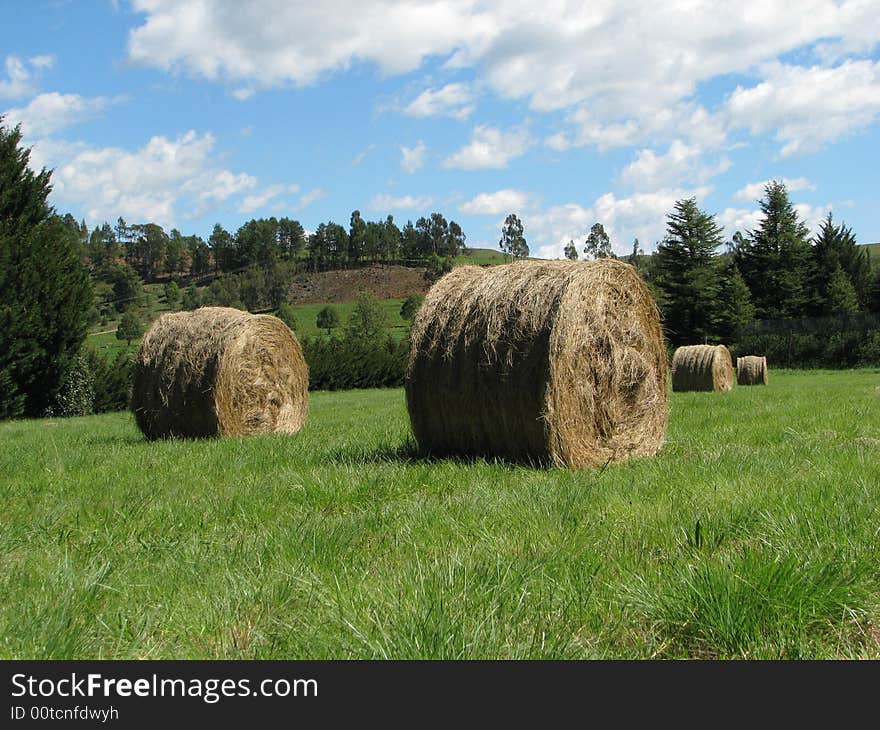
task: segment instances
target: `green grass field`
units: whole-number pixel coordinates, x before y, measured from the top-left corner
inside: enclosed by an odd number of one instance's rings
[[[295,305],[291,308],[295,311],[296,325],[296,332],[299,337],[327,336],[327,331],[318,329],[316,322],[317,314],[326,306],[331,306],[336,310],[340,318],[340,326],[333,331],[334,336],[341,336],[343,331],[356,304],[356,301],[328,304],[315,304]],[[404,300],[400,299],[379,300],[379,302],[386,314],[388,322],[388,334],[396,340],[402,339],[409,333],[409,325],[400,315],[400,309]]]
[[[402,390],[312,394],[307,428],[298,436],[146,443],[127,414],[0,424],[0,658],[505,658],[880,657],[880,371],[773,372],[770,387],[740,388],[729,394],[677,394],[672,397],[667,444],[659,456],[591,472],[536,469],[502,463],[418,460],[412,453]]]

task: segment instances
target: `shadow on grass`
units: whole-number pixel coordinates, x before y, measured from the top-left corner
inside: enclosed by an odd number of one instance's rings
[[[552,464],[527,458],[517,459],[488,455],[428,452],[421,450],[414,438],[410,437],[396,445],[387,444],[372,448],[352,446],[336,449],[327,453],[327,459],[335,463],[348,465],[363,464],[395,463],[410,465],[433,465],[452,464],[466,466],[486,465],[514,470],[524,468],[547,471],[554,468]]]

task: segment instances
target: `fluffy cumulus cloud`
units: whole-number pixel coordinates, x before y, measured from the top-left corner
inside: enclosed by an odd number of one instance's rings
[[[372,197],[368,204],[369,210],[384,212],[400,210],[425,209],[432,204],[433,200],[428,196],[394,196],[386,194],[379,194]]]
[[[753,202],[763,198],[765,187],[771,180],[760,181],[749,183],[735,192],[733,196],[734,199],[749,202]],[[785,184],[789,193],[806,190],[809,191],[816,191],[816,185],[806,177],[792,178],[783,177],[778,179]]]
[[[498,215],[513,212],[522,212],[530,206],[532,197],[524,191],[509,189],[503,189],[492,193],[481,193],[459,207],[460,212],[467,215]]]
[[[86,98],[77,94],[62,94],[54,92],[37,95],[24,107],[10,109],[4,113],[8,123],[13,124],[21,123],[23,134],[31,139],[48,135],[67,127],[90,119],[100,115],[108,106],[123,101],[124,97],[109,98],[105,97]]]
[[[564,110],[570,113],[570,128],[553,134],[547,142],[558,149],[573,145],[653,144],[652,134],[668,144],[673,127],[677,138],[703,146],[725,132],[718,118],[690,101],[700,84],[728,74],[749,73],[793,51],[812,47],[820,68],[770,67],[756,86],[741,89],[730,101],[731,121],[760,133],[777,131],[786,154],[809,149],[865,124],[875,112],[876,66],[868,61],[839,61],[848,53],[870,53],[880,37],[880,14],[865,0],[802,0],[794,14],[788,4],[749,0],[727,5],[710,0],[680,0],[658,4],[649,0],[600,0],[586,4],[549,0],[539,5],[523,0],[415,0],[405,3],[388,0],[329,0],[320,4],[291,3],[286,0],[254,0],[244,5],[233,0],[132,0],[144,19],[130,34],[128,52],[133,61],[228,83],[242,97],[264,87],[309,84],[359,63],[371,64],[387,75],[418,70],[429,57],[443,59],[447,70],[474,73],[480,84],[502,98],[522,100],[536,111]],[[472,105],[471,86],[457,81],[423,91],[403,110],[415,116],[468,116]],[[822,131],[801,114],[811,90],[841,88],[830,124]]]
[[[642,190],[650,190],[682,184],[702,184],[729,169],[732,163],[725,156],[713,163],[705,163],[702,159],[702,151],[697,147],[688,145],[679,140],[675,140],[664,154],[658,154],[648,148],[638,152],[636,159],[623,170],[621,178],[624,183],[634,188]]]
[[[215,142],[213,135],[191,131],[174,139],[156,135],[142,148],[132,151],[113,147],[93,148],[81,143],[75,144],[40,140],[33,146],[32,165],[37,168],[46,165],[53,166],[53,197],[59,202],[81,205],[90,224],[115,219],[119,216],[135,221],[152,221],[169,228],[176,225],[181,216],[185,218],[202,214],[233,196],[256,187],[257,179],[245,173],[237,173],[218,167],[211,158]]]
[[[486,125],[481,125],[474,128],[471,141],[446,159],[443,163],[444,167],[468,170],[481,169],[494,169],[506,167],[511,160],[522,155],[533,143],[526,129],[513,129],[505,131]]]
[[[54,57],[50,55],[42,55],[23,59],[17,56],[10,55],[5,58],[4,66],[6,79],[0,76],[0,99],[20,99],[33,94],[36,77],[42,70],[51,68],[54,63]]]
[[[400,146],[401,158],[401,168],[405,173],[410,174],[414,173],[424,165],[427,146],[420,140],[414,147]]]
[[[777,62],[767,64],[762,70],[764,81],[750,88],[737,87],[726,104],[731,125],[748,128],[753,134],[773,134],[783,145],[780,152],[782,157],[813,151],[848,134],[864,128],[874,122],[880,112],[880,62],[848,60],[838,66],[829,68],[820,66],[805,67],[788,65]]]
[[[469,86],[462,83],[450,83],[437,90],[427,89],[422,92],[409,104],[404,109],[404,113],[416,117],[448,116],[458,119],[466,119],[474,110],[473,102],[474,96]]]

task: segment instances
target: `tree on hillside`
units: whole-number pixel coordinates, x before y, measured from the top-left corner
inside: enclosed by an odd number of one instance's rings
[[[340,318],[338,312],[334,307],[327,305],[318,312],[316,320],[316,324],[318,328],[326,330],[328,337],[332,334],[332,330],[340,324]]]
[[[448,259],[439,257],[435,255],[431,255],[428,260],[424,274],[425,280],[430,283],[434,283],[453,269],[452,263]]]
[[[194,284],[185,289],[182,299],[181,305],[184,310],[191,311],[199,308],[202,304],[200,295]]]
[[[367,226],[358,209],[351,213],[350,222],[348,244],[349,244],[348,257],[354,261],[358,261],[364,256],[366,244]]]
[[[231,271],[237,268],[241,265],[238,251],[235,240],[231,234],[227,231],[217,222],[208,241],[208,245],[213,253],[215,266],[219,271],[226,272]]]
[[[130,312],[126,312],[122,317],[117,327],[116,336],[117,340],[125,340],[128,346],[131,346],[131,341],[137,339],[143,335],[144,328],[138,317]]]
[[[296,331],[297,327],[297,322],[294,309],[290,304],[282,303],[278,309],[278,318],[282,320],[291,330]]]
[[[136,271],[129,264],[117,264],[110,269],[109,277],[112,284],[113,298],[113,303],[117,311],[124,312],[140,304],[143,297],[143,287],[142,282]]]
[[[176,309],[180,302],[181,296],[180,288],[175,281],[168,281],[163,288],[163,292],[167,303],[172,310]]]
[[[51,189],[49,172],[44,169],[35,174],[29,167],[30,149],[22,147],[20,127],[6,128],[0,115],[0,417],[38,416],[52,406],[85,337],[89,312],[93,305],[93,295],[88,273],[81,261],[80,246],[72,238],[68,229],[54,213],[46,200]]]
[[[567,259],[574,261],[578,259],[578,252],[573,240],[570,240],[568,244],[564,247],[564,254]]]
[[[675,345],[701,342],[716,337],[713,328],[713,309],[718,299],[720,285],[718,268],[713,256],[722,243],[722,233],[713,216],[699,209],[695,198],[677,200],[673,211],[667,215],[667,233],[663,241],[658,244],[655,260],[655,278],[668,339]]]
[[[808,285],[811,274],[812,255],[808,241],[808,231],[790,200],[785,184],[779,181],[772,181],[764,187],[765,197],[759,202],[763,216],[758,229],[749,232],[734,254],[734,260],[748,287],[759,319],[793,318],[805,316],[811,307],[811,298]]]
[[[362,293],[350,314],[346,329],[347,338],[354,340],[373,341],[378,339],[380,335],[384,333],[388,326],[388,319],[387,314],[381,303],[368,293]]]
[[[401,306],[400,313],[401,318],[411,322],[420,308],[424,299],[425,298],[417,294],[410,294],[404,301]]]
[[[511,213],[506,218],[502,228],[501,238],[499,241],[499,248],[506,254],[512,256],[516,259],[520,259],[527,258],[529,254],[529,248],[524,235],[524,230],[522,222],[516,214]]]
[[[594,259],[613,257],[612,245],[610,239],[603,226],[600,222],[596,222],[592,227],[585,242],[584,252],[588,258],[590,257]]]

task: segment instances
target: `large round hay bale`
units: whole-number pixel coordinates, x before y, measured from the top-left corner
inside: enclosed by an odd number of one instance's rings
[[[728,391],[733,388],[735,381],[731,354],[725,345],[693,345],[680,347],[674,353],[672,365],[672,386],[674,392],[699,391]]]
[[[656,454],[664,440],[668,409],[666,352],[656,303],[633,267],[620,261],[604,259],[592,262],[528,261],[486,268],[465,266],[454,269],[431,288],[413,323],[405,387],[408,410],[415,437],[422,452],[440,455],[484,456],[578,468],[600,466],[630,457]]]
[[[769,380],[767,361],[766,356],[743,356],[737,358],[737,381],[738,385],[767,385]]]
[[[138,425],[147,438],[233,436],[278,432],[295,434],[305,423],[308,404],[308,371],[297,337],[279,318],[267,315],[254,315],[231,308],[207,307],[193,311],[161,315],[150,328],[137,351],[134,373],[131,404]]]

